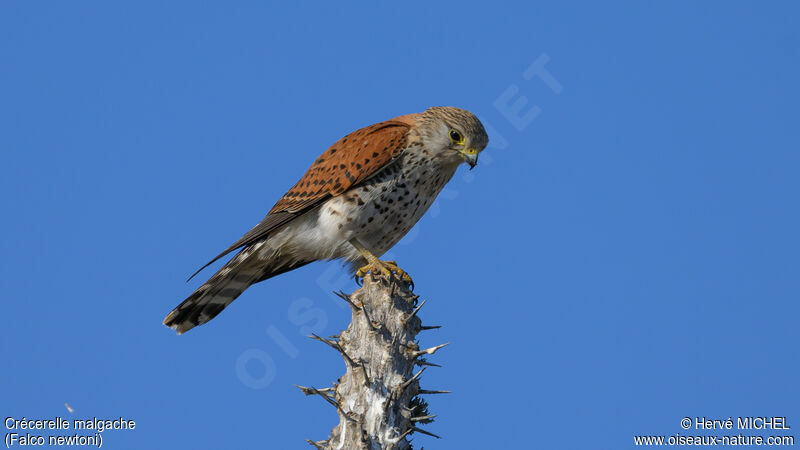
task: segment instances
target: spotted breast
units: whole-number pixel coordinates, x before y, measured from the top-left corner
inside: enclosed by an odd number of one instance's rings
[[[428,209],[439,193],[455,172],[457,165],[446,161],[441,161],[417,143],[412,143],[397,160],[361,185],[343,195],[328,200],[320,211],[319,221],[336,228],[339,239],[346,241],[355,237],[369,247],[377,255],[382,255],[398,242],[416,223]],[[341,257],[351,256],[349,252]]]

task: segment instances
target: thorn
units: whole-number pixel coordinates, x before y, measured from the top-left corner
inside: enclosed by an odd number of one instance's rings
[[[362,305],[361,309],[363,312],[368,325],[372,331],[377,331],[377,329],[373,324],[371,319],[367,311],[366,305]]]
[[[342,352],[341,348],[338,343],[330,339],[323,338],[317,335],[312,333],[312,335],[308,337],[323,342],[327,344],[338,351]]]
[[[406,381],[399,386],[399,390],[404,390],[413,382],[418,379],[421,374],[428,368],[426,367],[421,368],[416,374]]]
[[[293,385],[299,389],[307,396],[311,395],[320,394],[328,395],[334,392],[334,388],[330,387],[321,389],[314,389],[299,385]]]
[[[418,394],[445,394],[452,393],[452,391],[440,390],[428,390],[420,389]]]
[[[329,396],[318,390],[312,386],[312,387],[307,388],[311,393],[316,394],[320,396],[333,406],[344,416],[346,420],[351,421],[356,421],[349,417],[342,409],[338,402],[331,398]]]
[[[368,388],[369,387],[371,382],[369,372],[368,374],[367,367],[363,363],[359,363],[364,375],[364,386]]]
[[[344,350],[339,347],[339,350],[342,355],[351,367],[356,368],[354,367],[359,367],[360,365],[355,363],[352,359]],[[366,372],[365,370],[365,374],[366,376]]]
[[[436,415],[425,415],[427,416],[413,417],[409,420],[412,422],[420,421],[429,420],[431,420],[438,416]]]
[[[394,398],[394,391],[390,391],[389,394],[388,398],[385,405],[384,406],[384,413],[388,412],[389,407],[392,405],[392,401]]]
[[[422,326],[421,329],[421,331],[427,330],[438,329],[442,327],[443,326]]]
[[[443,344],[423,350],[414,352],[414,355],[417,356],[424,354],[432,355],[437,351],[442,348],[448,345],[450,345],[449,341],[448,343]]]
[[[338,409],[340,409],[340,406],[338,402],[334,399],[322,392],[318,390],[312,386],[313,387],[305,388],[312,394],[319,395],[332,405],[336,407]]]
[[[370,382],[366,367],[362,364],[357,364],[344,350],[339,343],[329,339],[323,338],[317,335],[312,333],[309,337],[313,339],[318,340],[327,344],[339,352],[350,366],[355,369],[355,368],[359,367],[363,370],[364,374],[364,385],[369,386]]]
[[[407,435],[414,431],[414,428],[412,427],[408,429],[397,438],[398,441],[402,441]]]
[[[421,429],[416,427],[412,427],[411,429],[415,432],[417,432],[428,435],[434,437],[438,439],[441,437],[432,433]]]
[[[352,311],[356,311],[361,308],[359,308],[351,299],[351,298],[352,297],[340,290],[339,292],[334,291],[334,294],[345,300],[350,306]]]
[[[423,300],[403,321],[404,325],[419,312],[419,310],[423,307],[427,300]]]
[[[351,367],[358,367],[359,365],[355,363],[353,359],[342,349],[340,345],[336,344],[336,348],[342,355]]]
[[[428,362],[425,360],[418,360],[417,359],[416,364],[422,366],[443,367],[442,366],[437,364]]]
[[[318,449],[320,449],[324,450],[325,448],[325,444],[327,444],[327,441],[313,441],[309,439],[306,439],[306,442]]]
[[[364,372],[365,380],[365,386],[369,386],[369,376],[363,364],[356,364],[352,358],[346,353],[339,343],[329,339],[323,338],[317,335],[312,333],[309,337],[313,339],[318,340],[327,344],[339,352],[350,366],[354,368],[361,367]]]

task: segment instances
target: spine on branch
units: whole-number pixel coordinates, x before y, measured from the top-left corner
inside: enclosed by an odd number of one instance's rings
[[[428,414],[426,401],[419,396],[426,393],[447,393],[448,391],[421,390],[419,379],[428,366],[438,366],[425,360],[425,356],[431,355],[447,344],[420,350],[415,339],[420,331],[439,327],[423,327],[418,314],[425,301],[418,302],[418,297],[394,277],[389,278],[379,275],[367,275],[361,288],[351,295],[341,292],[337,294],[351,306],[352,320],[347,329],[338,336],[327,338],[314,335],[310,337],[325,343],[341,353],[346,365],[346,372],[333,387],[322,389],[298,386],[306,395],[318,395],[336,408],[340,421],[328,439],[319,441],[308,440],[309,444],[319,449],[356,450],[403,450],[412,448],[407,438],[412,432],[438,437],[418,426],[432,422],[435,416]]]

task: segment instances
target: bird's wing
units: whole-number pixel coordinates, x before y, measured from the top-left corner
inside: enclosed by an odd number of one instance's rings
[[[328,149],[315,161],[304,175],[274,206],[263,220],[238,240],[193,274],[189,280],[206,267],[234,250],[251,244],[263,238],[276,229],[315,207],[328,198],[337,196],[374,175],[400,155],[407,145],[408,132],[414,120],[412,116],[403,116],[360,129],[349,134],[338,141]]]

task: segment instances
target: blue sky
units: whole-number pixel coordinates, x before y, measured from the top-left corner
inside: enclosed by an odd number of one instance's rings
[[[424,300],[423,321],[444,327],[420,336],[423,346],[453,342],[433,359],[445,367],[426,371],[423,388],[452,390],[454,394],[429,398],[436,422],[426,427],[444,439],[417,436],[413,441],[429,448],[513,448],[592,449],[633,447],[633,434],[690,434],[678,426],[681,417],[787,416],[791,426],[800,427],[798,332],[800,113],[800,7],[794,2],[517,2],[362,3],[306,6],[260,2],[3,2],[0,6],[1,291],[0,415],[45,418],[69,415],[62,404],[71,403],[75,417],[132,418],[135,431],[104,433],[106,448],[306,448],[304,438],[324,439],[338,418],[320,398],[305,398],[292,384],[326,386],[345,370],[340,357],[305,334],[335,334],[347,325],[350,311],[330,291],[356,289],[335,263],[314,264],[253,287],[211,323],[179,337],[161,325],[164,315],[207,277],[183,283],[188,275],[254,225],[329,144],[355,128],[438,104],[473,110],[486,124],[492,141],[475,171],[461,169],[429,213],[391,253],[413,277]]]

